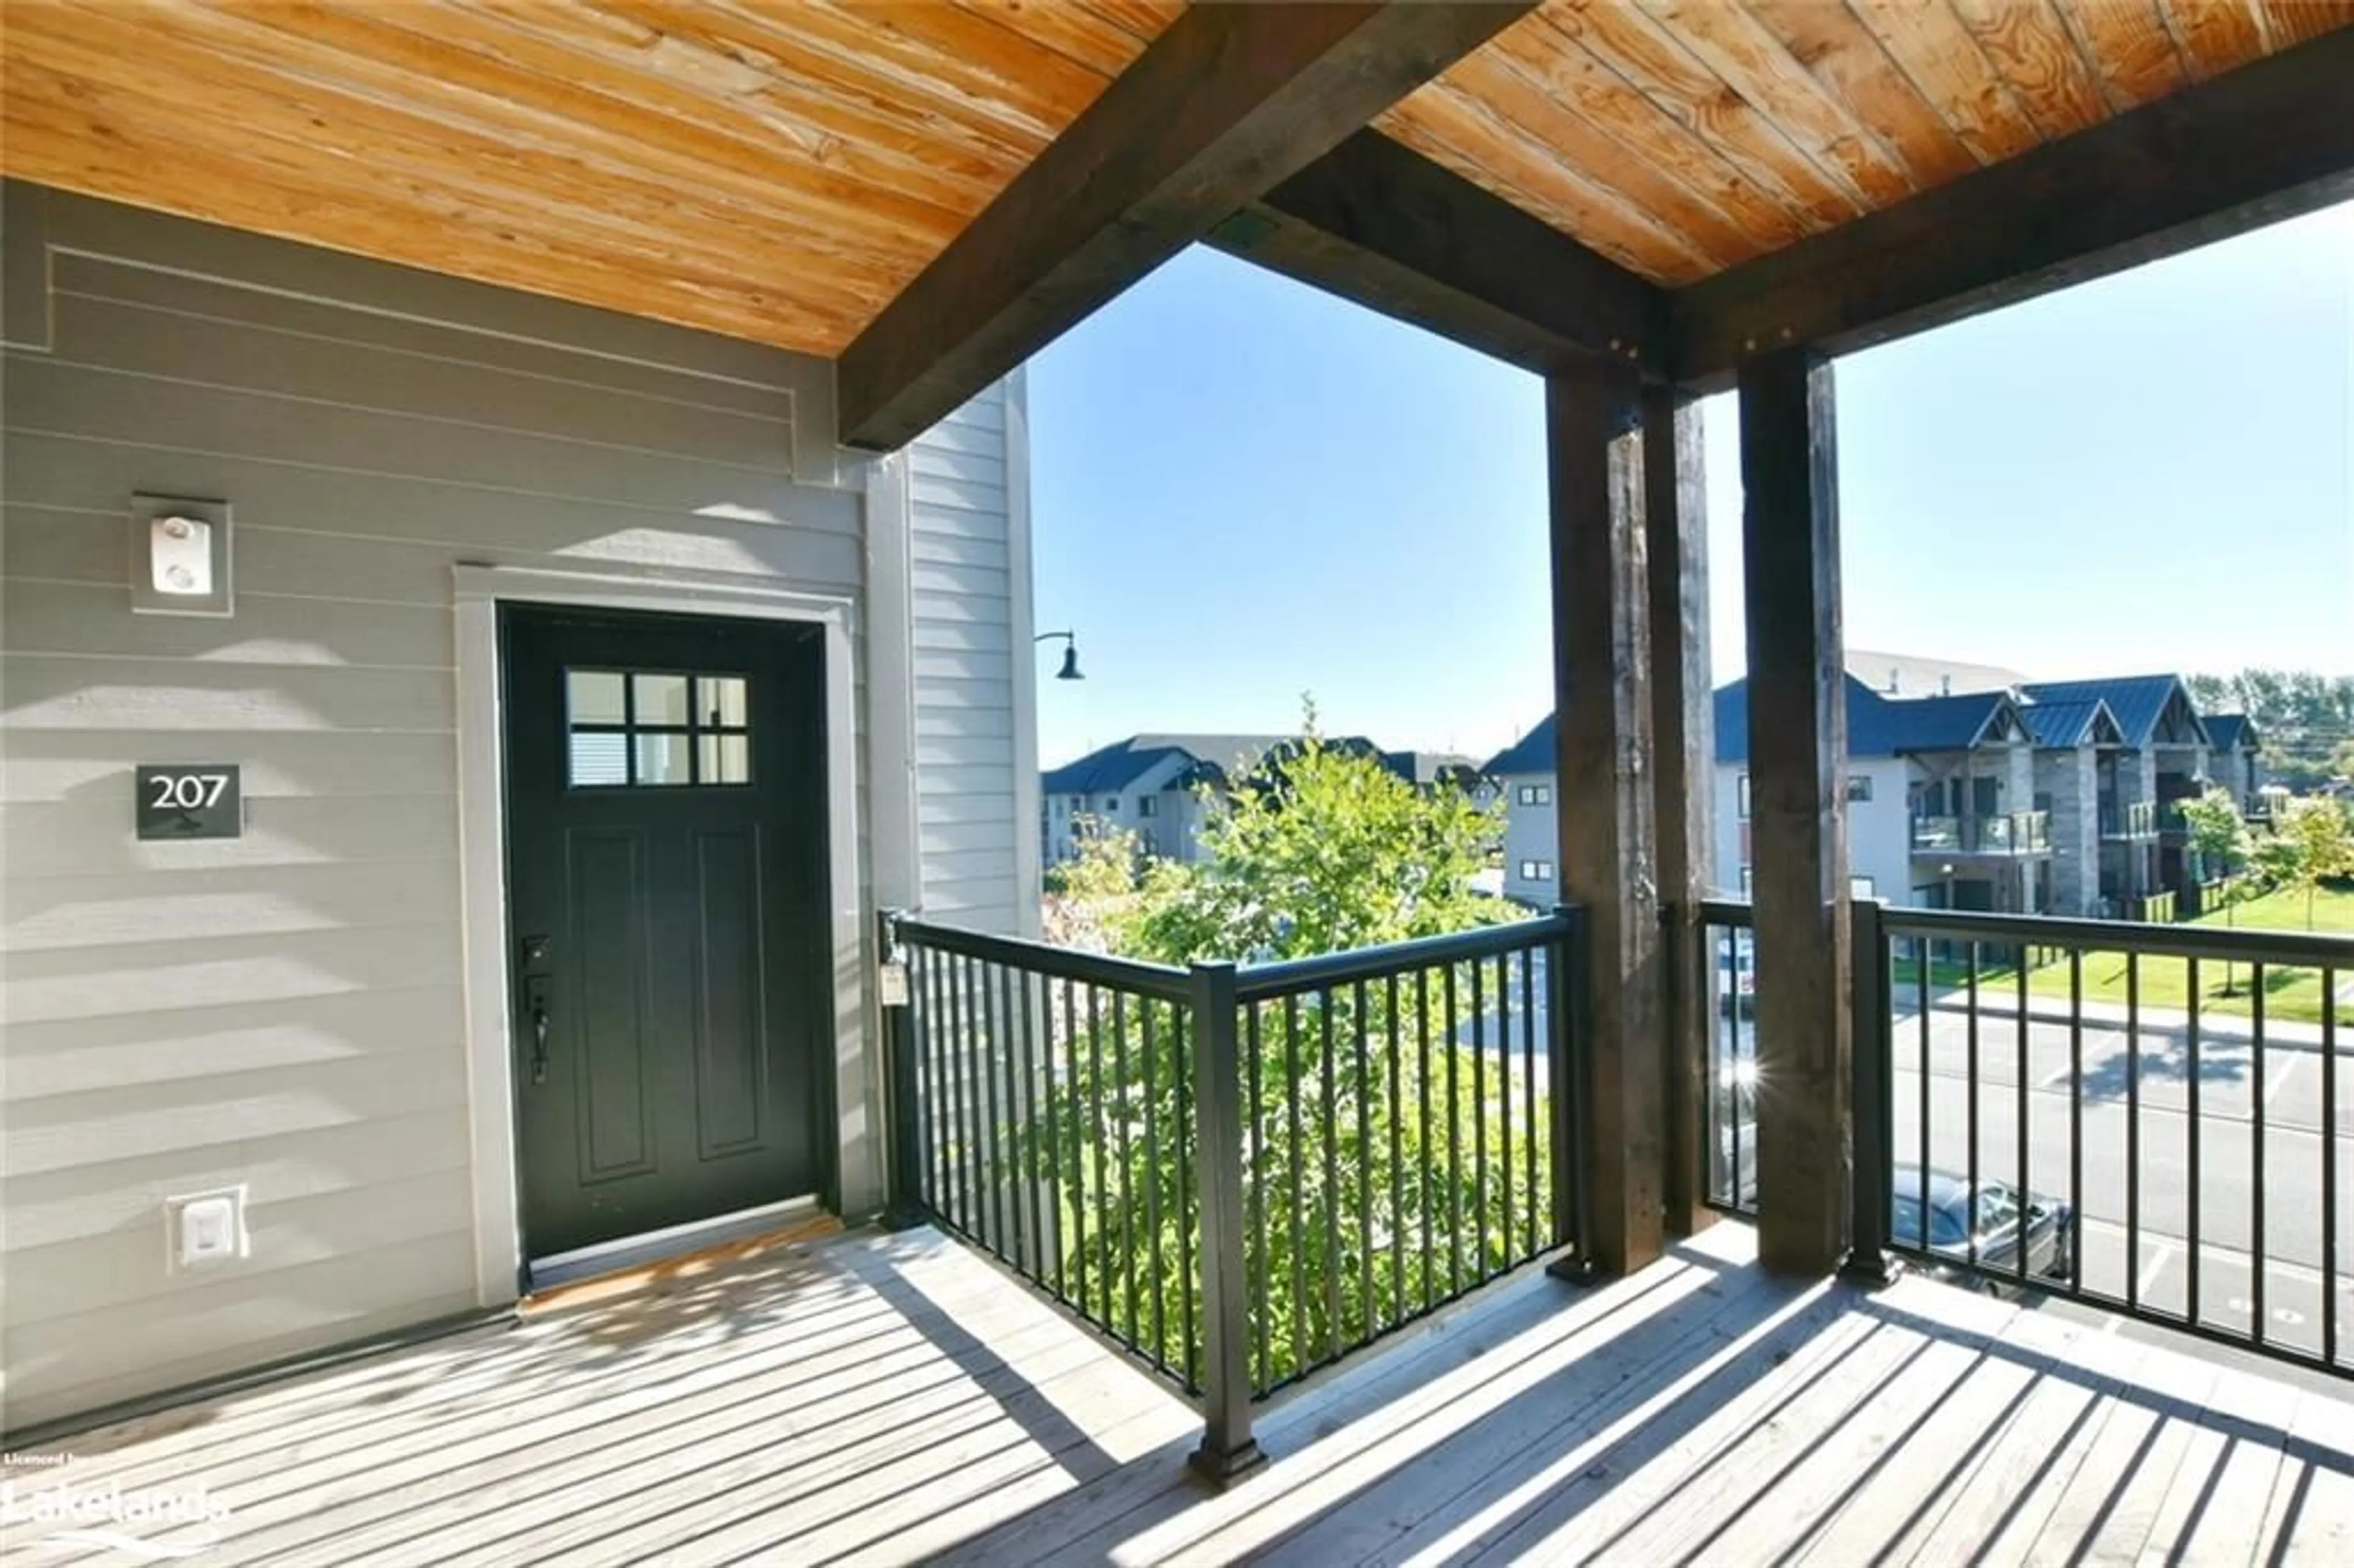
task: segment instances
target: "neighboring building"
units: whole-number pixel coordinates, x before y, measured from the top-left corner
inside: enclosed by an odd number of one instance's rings
[[[2240,715],[2202,720],[2180,678],[2166,674],[2061,683],[2020,683],[2006,669],[1860,652],[1850,656],[1847,700],[1850,862],[1854,894],[1922,906],[2095,916],[2127,915],[2139,899],[2196,881],[2174,803],[2214,779],[2251,806],[2263,787],[2252,728]],[[1542,906],[1560,898],[1553,720],[1550,716],[1486,766],[1506,802],[1504,892],[1518,901]],[[1749,894],[1746,682],[1737,681],[1715,693],[1714,881],[1727,894]],[[1961,689],[1963,680],[2013,676],[2002,685]]]
[[[2261,759],[2262,738],[2250,716],[2243,714],[2206,715],[2205,722],[2210,739],[2209,774],[2213,782],[2231,790],[2243,815],[2259,815],[2267,809],[2264,790],[2269,782]]]
[[[1232,781],[1280,766],[1285,756],[1301,744],[1297,735],[1139,735],[1108,745],[1040,776],[1041,853],[1046,866],[1071,861],[1091,831],[1124,831],[1135,834],[1141,854],[1189,863],[1202,858],[1202,832]],[[1419,788],[1485,788],[1472,759],[1458,754],[1414,750],[1383,751],[1363,736],[1329,738],[1325,746],[1375,758],[1393,773]]]

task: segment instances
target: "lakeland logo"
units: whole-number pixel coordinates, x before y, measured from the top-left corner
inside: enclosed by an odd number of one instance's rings
[[[80,1488],[59,1482],[27,1489],[10,1480],[0,1481],[0,1532],[26,1545],[69,1545],[110,1550],[143,1559],[156,1561],[195,1557],[217,1543],[218,1525],[232,1514],[228,1505],[200,1486],[123,1489],[119,1482]],[[145,1540],[148,1533],[188,1525],[205,1526],[190,1537],[167,1542]]]

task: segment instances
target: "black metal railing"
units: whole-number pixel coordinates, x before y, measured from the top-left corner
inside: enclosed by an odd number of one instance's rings
[[[1208,1427],[1203,1461],[1224,1474],[1251,1462],[1250,1404],[1505,1273],[1567,1246],[1585,1234],[1574,1170],[1583,1116],[1575,1017],[1575,913],[1304,960],[1182,969],[886,917],[886,955],[906,972],[906,1006],[891,1008],[894,1210],[904,1222],[929,1219],[991,1255],[1202,1404]]]
[[[2121,1315],[2345,1374],[2354,1371],[2340,1351],[2354,1219],[2341,1202],[2342,1170],[2354,1120],[2338,1090],[2340,1043],[2354,1041],[2354,937],[1905,908],[1862,901],[1855,904],[1854,1241],[1859,1256],[1892,1252],[1939,1275],[2073,1298]],[[1712,929],[1736,930],[1751,917],[1746,905],[1707,905]],[[1755,1139],[1722,1086],[1711,1116]],[[1755,1213],[1755,1201],[1716,1181],[1719,1206]]]

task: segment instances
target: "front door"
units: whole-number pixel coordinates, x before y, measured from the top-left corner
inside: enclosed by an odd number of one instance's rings
[[[536,1259],[817,1192],[824,1178],[828,992],[822,640],[814,627],[600,611],[509,607],[502,609],[506,835],[520,1193],[526,1257]]]

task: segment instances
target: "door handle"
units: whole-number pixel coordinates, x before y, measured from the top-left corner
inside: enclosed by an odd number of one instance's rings
[[[532,1047],[530,1064],[531,1081],[535,1086],[546,1083],[549,1060],[550,1015],[549,1011],[549,980],[544,976],[532,976],[525,979],[525,1001],[532,1034]]]

